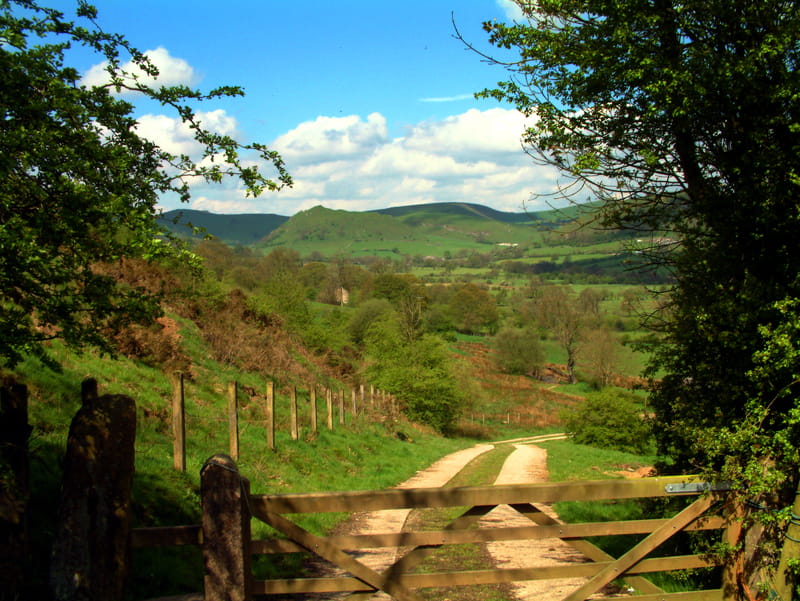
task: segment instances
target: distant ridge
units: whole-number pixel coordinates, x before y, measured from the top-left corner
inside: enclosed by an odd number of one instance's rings
[[[228,244],[237,245],[254,245],[289,220],[289,217],[275,214],[217,214],[205,211],[185,209],[166,211],[159,221],[180,237],[201,237],[205,234],[192,234],[191,226],[202,228],[206,233],[215,237]]]
[[[280,246],[298,247],[310,252],[312,245],[319,245],[323,253],[349,251],[358,247],[365,252],[368,246],[377,250],[391,249],[406,253],[417,242],[419,253],[426,255],[439,254],[440,248],[446,246],[453,252],[462,248],[476,248],[476,244],[518,244],[531,239],[533,229],[556,228],[579,217],[580,210],[576,207],[535,212],[505,212],[475,203],[450,202],[409,205],[362,211],[330,209],[320,206],[301,211],[290,217],[273,214],[221,214],[189,209],[168,211],[160,221],[179,237],[200,237],[204,234],[193,234],[187,224],[202,228],[204,232],[230,245],[254,246],[262,248]]]
[[[530,222],[536,218],[536,214],[523,212],[517,213],[499,211],[483,205],[460,202],[436,203],[411,205],[377,209],[369,211],[399,217],[405,217],[411,214],[422,212],[429,213],[436,213],[474,217],[478,217],[506,223],[525,223]]]

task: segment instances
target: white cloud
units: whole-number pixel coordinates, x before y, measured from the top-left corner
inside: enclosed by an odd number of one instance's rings
[[[526,123],[524,116],[516,110],[495,108],[484,111],[472,109],[462,114],[449,117],[442,121],[421,123],[412,127],[407,136],[406,147],[425,149],[430,152],[437,152],[457,156],[485,156],[491,154],[517,154],[521,152],[520,138]]]
[[[136,130],[139,135],[155,143],[164,150],[175,155],[183,154],[197,158],[202,151],[202,146],[194,140],[193,130],[179,118],[175,118],[162,115],[146,114],[139,118]],[[237,124],[236,119],[230,116],[223,109],[218,109],[208,112],[198,111],[195,116],[198,121],[206,130],[223,135],[237,136]]]
[[[524,19],[524,15],[519,5],[513,0],[495,0],[498,6],[505,14],[508,20],[523,21]]]
[[[233,181],[218,187],[197,186],[192,207],[223,213],[246,212],[267,212],[288,215],[318,205],[330,208],[358,211],[385,207],[436,202],[473,202],[512,212],[545,208],[544,201],[529,203],[532,195],[553,193],[558,187],[555,170],[534,164],[521,148],[520,138],[525,122],[517,111],[499,108],[484,111],[472,110],[437,121],[428,121],[408,127],[403,137],[389,137],[385,118],[377,112],[367,117],[321,117],[301,124],[277,139],[272,147],[282,153],[295,183],[293,187],[249,200]]]
[[[121,68],[132,77],[136,77],[141,82],[150,86],[163,85],[167,86],[174,85],[194,85],[199,78],[197,74],[188,62],[183,59],[171,56],[165,48],[160,46],[155,49],[148,50],[144,53],[153,65],[157,68],[159,73],[156,79],[147,74],[131,61],[124,63]],[[91,67],[81,79],[81,83],[89,87],[109,84],[108,61],[104,61]]]
[[[453,96],[445,97],[435,97],[421,98],[420,101],[422,102],[435,103],[439,103],[452,102],[470,99],[474,98],[473,94],[461,94]]]
[[[369,158],[365,161],[359,170],[358,175],[377,176],[387,176],[422,175],[430,177],[444,177],[477,175],[490,172],[493,166],[490,162],[478,160],[474,161],[460,161],[452,156],[434,149],[430,151],[422,150],[424,146],[415,148],[409,145],[407,137],[403,142],[388,145],[378,150]]]
[[[281,153],[288,164],[304,164],[322,159],[331,159],[369,154],[376,148],[389,141],[386,119],[378,113],[371,113],[365,121],[355,115],[343,117],[333,117],[319,116],[316,120],[303,123],[275,140],[273,148]]]

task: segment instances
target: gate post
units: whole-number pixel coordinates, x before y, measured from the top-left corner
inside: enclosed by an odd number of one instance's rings
[[[201,491],[205,600],[210,601],[251,601],[252,591],[250,513],[248,508],[249,482],[239,474],[236,464],[228,455],[217,454],[207,460],[201,471]]]

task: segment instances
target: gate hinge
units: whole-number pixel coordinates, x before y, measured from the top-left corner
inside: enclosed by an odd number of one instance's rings
[[[688,482],[686,483],[675,483],[666,485],[665,488],[666,493],[671,494],[683,494],[700,493],[710,491],[726,491],[731,489],[731,482],[718,482],[714,483],[704,482]]]

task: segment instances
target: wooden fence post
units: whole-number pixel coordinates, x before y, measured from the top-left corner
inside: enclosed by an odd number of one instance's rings
[[[775,592],[777,599],[796,599],[796,593],[798,582],[798,577],[791,566],[791,562],[796,561],[800,554],[800,487],[798,487],[791,511],[791,519],[784,536],[784,540],[779,557],[779,562],[771,583],[771,592]]]
[[[201,471],[201,492],[205,597],[205,601],[251,601],[252,591],[250,514],[248,508],[249,482],[239,474],[235,461],[226,455],[218,454],[208,459]]]
[[[81,398],[83,405],[98,398],[98,385],[96,379],[92,378],[87,378],[81,382]]]
[[[25,589],[26,569],[30,567],[28,521],[27,515],[30,489],[29,440],[32,429],[28,422],[28,388],[10,379],[0,382],[0,462],[9,469],[2,496],[7,504],[0,518],[0,598],[14,599]]]
[[[354,416],[358,415],[357,414],[356,389],[355,388],[351,389],[351,399],[352,415]]]
[[[185,424],[185,414],[184,375],[182,372],[175,372],[172,382],[173,386],[172,411],[173,415],[173,465],[175,470],[181,471],[185,471],[186,467]]]
[[[51,598],[57,600],[79,600],[122,599],[125,591],[125,581],[130,564],[130,540],[133,509],[131,499],[133,482],[136,429],[136,404],[129,396],[114,394],[90,399],[76,413],[71,422],[64,456],[57,524],[52,544],[49,581]]]
[[[229,434],[229,446],[230,456],[235,460],[239,460],[239,444],[238,421],[238,383],[235,381],[230,381],[228,387],[228,412]]]
[[[267,383],[266,396],[266,405],[265,409],[266,415],[267,443],[268,449],[275,452],[275,408],[274,385],[274,381],[270,381]]]
[[[292,440],[298,440],[299,436],[298,427],[298,415],[297,404],[296,387],[292,386],[290,389],[290,422],[291,436]]]
[[[310,396],[310,406],[311,428],[312,432],[316,434],[318,432],[317,413],[316,383],[310,387],[309,398]]]
[[[329,430],[333,431],[333,405],[332,392],[330,388],[326,388],[326,395],[327,417],[327,425]]]
[[[339,421],[340,426],[345,424],[345,413],[344,390],[340,389],[338,397]]]

